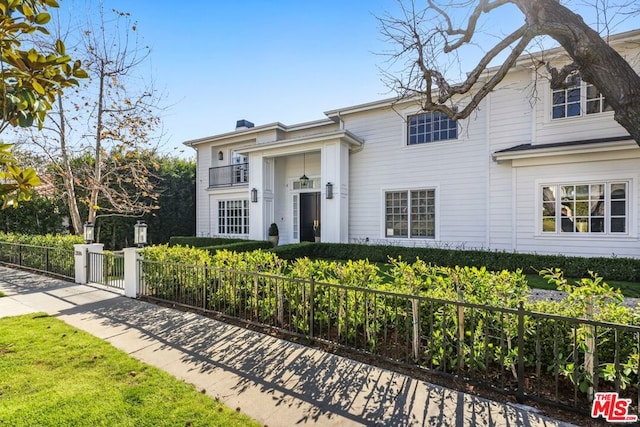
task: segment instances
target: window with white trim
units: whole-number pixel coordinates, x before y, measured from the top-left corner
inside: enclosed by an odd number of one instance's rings
[[[558,119],[570,117],[578,117],[591,114],[601,113],[607,111],[612,111],[612,107],[607,103],[604,97],[596,87],[582,80],[579,75],[568,76],[566,88],[556,89],[552,89],[552,119]]]
[[[385,236],[395,238],[435,238],[435,189],[420,189],[417,190],[389,191],[385,193]]]
[[[545,185],[541,186],[541,206],[542,210],[541,223],[541,229],[543,233],[569,234],[616,235],[628,233],[628,182],[620,181],[612,181],[610,182],[580,183]]]
[[[218,200],[218,234],[243,235],[249,234],[249,209],[248,200]]]
[[[439,112],[428,112],[414,115],[407,116],[407,145],[413,145],[455,139],[457,139],[458,127],[456,121],[451,119],[443,113]]]

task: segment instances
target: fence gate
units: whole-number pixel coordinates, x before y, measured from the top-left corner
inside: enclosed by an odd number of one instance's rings
[[[89,252],[87,258],[87,281],[90,283],[95,283],[119,289],[124,289],[124,256],[123,252],[113,252],[97,253]]]

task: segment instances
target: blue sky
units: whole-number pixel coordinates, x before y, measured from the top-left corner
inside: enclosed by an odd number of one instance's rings
[[[145,44],[151,47],[150,72],[157,88],[167,94],[163,103],[169,107],[163,114],[165,133],[164,151],[170,152],[176,147],[190,156],[191,150],[182,145],[183,141],[233,131],[237,119],[247,119],[258,125],[275,122],[290,124],[321,119],[324,111],[393,96],[382,83],[379,67],[386,67],[385,58],[377,54],[389,48],[382,40],[376,16],[397,12],[397,2],[393,0],[334,0],[314,1],[292,0],[255,0],[178,2],[163,0],[103,0],[105,10],[116,9],[131,13]],[[516,25],[521,18],[515,8],[506,10],[484,25],[494,31],[494,23]],[[61,0],[61,13],[84,14],[89,0]]]

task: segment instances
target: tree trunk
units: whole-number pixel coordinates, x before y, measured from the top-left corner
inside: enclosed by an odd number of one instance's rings
[[[64,111],[61,94],[59,92],[58,97],[58,102],[60,118],[60,144],[62,159],[62,177],[67,197],[67,201],[69,208],[69,213],[74,231],[75,235],[82,235],[83,231],[83,226],[80,215],[75,190],[74,177],[69,158],[66,140],[66,127]]]
[[[536,33],[550,36],[562,46],[578,67],[583,80],[594,85],[604,96],[615,112],[615,120],[627,130],[636,143],[640,146],[640,77],[626,60],[617,52],[595,31],[586,24],[581,17],[555,0],[514,0],[514,2],[526,16],[527,23],[534,28]]]

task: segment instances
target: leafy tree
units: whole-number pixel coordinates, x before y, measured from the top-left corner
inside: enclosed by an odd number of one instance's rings
[[[76,234],[82,234],[84,216],[90,222],[113,216],[139,217],[157,208],[157,196],[152,183],[155,165],[146,160],[155,153],[155,132],[159,124],[158,111],[158,99],[153,88],[146,84],[139,69],[148,60],[149,48],[140,45],[137,38],[137,26],[127,13],[114,11],[112,15],[99,8],[97,23],[88,22],[80,24],[81,32],[68,32],[65,37],[74,41],[73,54],[83,60],[88,76],[85,84],[74,92],[59,96],[45,133],[34,135],[32,139],[48,156],[62,182],[73,228]],[[77,162],[81,157],[85,162]]]
[[[425,110],[443,112],[453,119],[466,119],[479,104],[503,79],[511,68],[535,39],[546,36],[558,43],[566,52],[571,62],[558,69],[549,61],[533,64],[547,67],[552,89],[563,87],[568,76],[577,71],[584,80],[594,85],[605,97],[615,112],[615,120],[625,128],[640,146],[640,77],[626,60],[608,44],[598,31],[586,24],[582,17],[571,9],[585,2],[561,2],[557,0],[477,0],[460,2],[427,0],[424,7],[418,9],[413,2],[401,5],[402,15],[398,18],[389,15],[381,18],[382,33],[398,48],[391,54],[391,61],[403,69],[389,72],[387,76],[389,85],[402,97],[418,96]],[[447,72],[456,58],[468,55],[470,48],[477,45],[481,21],[509,7],[518,9],[524,19],[522,25],[501,38],[491,47],[485,50],[482,58],[462,82],[452,83],[447,76]],[[640,9],[634,1],[593,1],[598,17],[597,24],[605,33],[611,28],[614,18],[628,19],[638,15]],[[488,70],[488,65],[502,56],[506,57],[494,71]],[[468,96],[462,109],[453,99],[459,100],[461,96]],[[467,18],[461,23],[457,23],[455,18],[462,15]],[[497,34],[499,25],[495,21],[491,26]]]
[[[78,85],[78,78],[86,78],[86,73],[81,67],[80,61],[73,61],[66,53],[64,43],[59,40],[55,41],[53,50],[45,54],[32,46],[27,49],[22,46],[34,33],[40,33],[48,36],[49,32],[44,25],[50,21],[51,16],[47,11],[48,7],[58,7],[56,0],[1,0],[0,5],[0,72],[2,78],[0,88],[0,134],[9,126],[30,127],[35,123],[41,129],[47,113],[52,108],[52,104],[63,89]],[[0,199],[4,206],[15,205],[20,201],[29,199],[31,188],[39,184],[39,180],[34,170],[30,168],[23,170],[18,166],[15,158],[10,151],[11,145],[0,144],[0,179],[3,183],[0,187]]]

